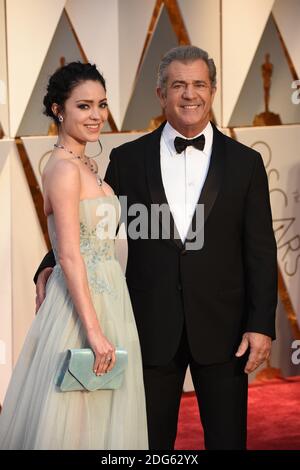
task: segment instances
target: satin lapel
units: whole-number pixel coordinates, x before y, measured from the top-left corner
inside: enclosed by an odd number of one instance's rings
[[[160,142],[161,134],[165,124],[164,122],[162,125],[149,136],[152,140],[146,148],[145,160],[148,184],[152,202],[154,205],[151,209],[157,212],[159,208],[158,206],[163,206],[165,213],[164,218],[160,212],[159,214],[159,219],[163,232],[163,236],[167,237],[165,239],[180,248],[181,250],[183,246],[179,235],[171,212],[168,203],[163,185],[160,160]]]
[[[187,239],[191,240],[200,233],[213,207],[220,189],[225,165],[225,145],[224,136],[213,124],[213,143],[210,164],[208,173],[197,204],[204,204],[204,219],[203,223],[196,223],[196,211],[194,214],[191,225],[189,229]],[[193,234],[192,227],[197,227]]]

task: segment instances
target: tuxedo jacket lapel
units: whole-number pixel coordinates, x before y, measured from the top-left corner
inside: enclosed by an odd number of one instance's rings
[[[208,173],[197,204],[204,204],[204,220],[199,225],[199,221],[196,222],[196,210],[195,212],[187,236],[187,240],[190,240],[196,237],[204,227],[206,221],[214,205],[220,189],[225,165],[225,146],[223,134],[213,125],[213,141],[211,158]],[[192,232],[193,227],[196,229]]]
[[[149,137],[152,140],[146,148],[146,152],[145,159],[148,184],[152,202],[152,203],[158,207],[153,206],[151,210],[158,211],[160,206],[163,205],[166,213],[164,218],[160,212],[159,216],[159,220],[167,240],[174,244],[179,248],[182,249],[183,245],[181,240],[168,203],[163,184],[162,177],[160,159],[160,140],[162,131],[166,123],[163,123],[160,127],[153,132]]]
[[[159,206],[163,204],[169,213],[170,224],[167,216],[164,220],[160,213],[159,217],[160,223],[165,234],[170,234],[169,240],[182,250],[183,246],[171,212],[168,203],[163,185],[160,160],[160,142],[161,134],[165,124],[164,123],[149,136],[152,140],[147,147],[146,152],[146,167],[149,190],[150,191],[152,203]],[[211,158],[208,173],[197,204],[204,204],[204,221],[196,226],[196,211],[194,214],[187,236],[187,240],[193,240],[203,229],[204,225],[213,207],[220,189],[225,163],[225,146],[223,134],[213,125],[213,142]],[[158,210],[154,206],[153,210]]]

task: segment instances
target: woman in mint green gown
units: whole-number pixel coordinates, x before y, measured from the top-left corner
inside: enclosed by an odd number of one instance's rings
[[[0,417],[0,449],[148,449],[145,401],[140,347],[133,313],[124,275],[115,255],[114,236],[119,220],[119,203],[111,188],[101,180],[97,173],[96,163],[85,156],[85,146],[88,141],[97,141],[108,114],[104,80],[94,65],[75,62],[60,68],[50,79],[44,102],[46,114],[53,117],[58,126],[58,141],[43,173],[44,210],[47,217],[49,234],[56,261],[56,265],[48,280],[45,299],[41,305],[28,333],[10,382]],[[115,348],[122,348],[128,351],[128,361],[122,385],[118,390],[108,390],[60,392],[57,382],[67,349],[91,347],[95,354],[94,373],[103,374],[112,369],[115,362]]]

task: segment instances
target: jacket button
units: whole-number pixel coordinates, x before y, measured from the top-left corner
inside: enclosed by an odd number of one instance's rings
[[[181,255],[186,255],[187,254],[187,250],[184,249],[181,251]]]
[[[182,289],[182,285],[180,283],[177,285],[177,288],[180,292]]]

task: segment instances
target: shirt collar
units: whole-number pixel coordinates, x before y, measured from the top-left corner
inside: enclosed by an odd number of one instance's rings
[[[174,139],[178,136],[186,139],[186,137],[178,132],[177,130],[173,128],[169,122],[167,121],[166,125],[165,125],[162,133],[162,137],[169,150],[172,155],[177,154],[174,145]],[[205,145],[203,151],[204,155],[210,156],[212,147],[213,137],[213,130],[212,126],[209,121],[205,128],[198,134],[193,137],[194,139],[202,134],[205,136]]]

